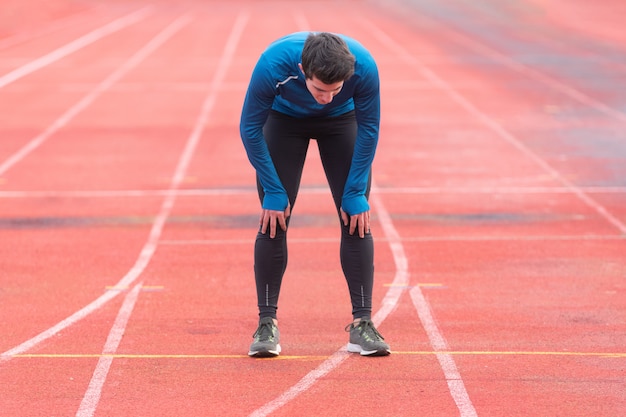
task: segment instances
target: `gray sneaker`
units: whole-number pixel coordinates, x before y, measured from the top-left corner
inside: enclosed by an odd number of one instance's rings
[[[346,327],[345,330],[350,332],[350,336],[348,346],[347,348],[348,352],[357,353],[364,356],[385,356],[390,354],[391,352],[389,345],[384,342],[384,338],[382,336],[376,329],[372,321],[363,319],[355,326],[353,322]]]
[[[279,343],[280,335],[278,328],[271,317],[265,317],[260,320],[259,325],[256,331],[253,335],[254,341],[251,346],[248,355],[252,357],[273,357],[278,356],[281,351],[281,348]]]

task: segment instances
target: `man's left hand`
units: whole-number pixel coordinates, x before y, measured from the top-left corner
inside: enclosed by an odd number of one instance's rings
[[[341,217],[343,222],[345,226],[349,226],[349,232],[352,236],[357,229],[360,238],[364,238],[365,234],[370,232],[370,210],[354,215],[349,215],[342,209],[340,209]]]

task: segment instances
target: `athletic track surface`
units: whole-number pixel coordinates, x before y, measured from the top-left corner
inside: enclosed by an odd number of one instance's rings
[[[0,23],[0,416],[511,416],[617,417],[626,415],[626,5],[622,0],[587,0],[177,1],[3,0]],[[375,322],[394,351],[390,357],[366,358],[346,353],[349,299],[338,261],[338,226],[313,143],[290,230],[290,260],[279,307],[283,354],[277,359],[256,360],[246,356],[257,322],[251,253],[259,215],[253,172],[238,135],[239,112],[253,65],[266,44],[283,34],[304,30],[343,32],[362,41],[380,63],[383,114],[371,202],[376,243]]]

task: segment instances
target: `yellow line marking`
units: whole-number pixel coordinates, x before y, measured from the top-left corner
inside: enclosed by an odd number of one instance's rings
[[[626,352],[575,352],[565,351],[561,352],[555,351],[549,352],[535,351],[393,351],[391,355],[435,355],[439,354],[477,356],[499,356],[503,355],[514,356],[563,356],[596,357],[626,358]],[[40,353],[38,354],[28,354],[6,355],[13,358],[70,358],[72,359],[109,357],[119,359],[229,359],[248,358],[248,355],[206,354],[70,354]],[[296,360],[325,360],[330,356],[300,355],[284,355],[269,359]]]
[[[617,358],[626,357],[626,353],[602,352],[582,352],[560,351],[410,351],[398,352],[394,351],[393,354],[408,355],[428,355],[445,354],[463,356],[461,355],[476,356],[500,356],[504,355],[515,356],[569,356],[592,357],[615,357]]]
[[[142,286],[141,289],[141,291],[161,291],[165,289],[165,287],[163,286]]]
[[[249,358],[249,355],[229,355],[207,354],[19,354],[9,356],[15,358],[57,359],[80,359],[91,358],[98,359],[102,357],[108,357],[116,359],[230,359]],[[310,356],[285,355],[276,357],[263,359],[280,360],[295,360],[318,361],[326,360],[329,356]]]

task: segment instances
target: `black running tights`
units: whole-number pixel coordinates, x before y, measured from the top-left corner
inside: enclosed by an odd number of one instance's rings
[[[371,233],[367,230],[364,238],[360,238],[357,231],[350,236],[348,226],[344,226],[340,214],[341,200],[345,184],[350,168],[357,131],[357,125],[354,112],[336,117],[297,119],[275,112],[271,112],[264,127],[264,134],[272,160],[282,183],[287,192],[293,214],[309,143],[312,137],[317,141],[321,160],[338,214],[341,227],[340,259],[343,272],[347,282],[351,301],[353,318],[367,318],[371,317],[373,278],[374,268],[373,264],[374,248]],[[269,317],[276,318],[280,290],[288,259],[287,234],[278,225],[275,238],[270,238],[268,229],[264,235],[259,231],[256,238],[254,252],[254,268],[260,318]],[[261,202],[264,195],[262,187],[257,179],[257,185]],[[319,300],[320,309],[324,306],[325,300]],[[365,195],[369,196],[369,185]]]

